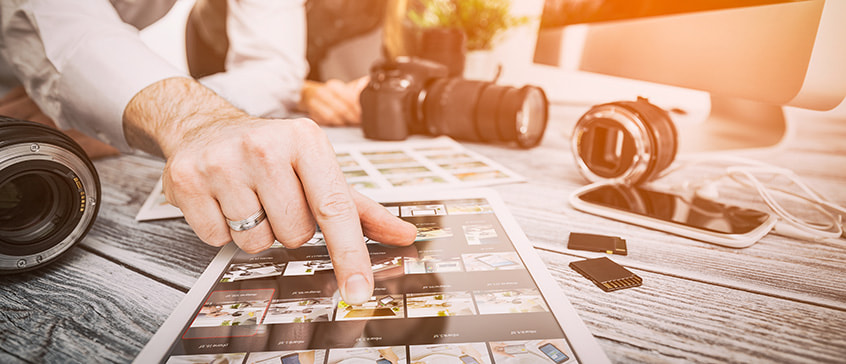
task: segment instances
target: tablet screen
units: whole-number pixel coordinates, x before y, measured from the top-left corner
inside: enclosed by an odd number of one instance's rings
[[[365,304],[351,305],[341,300],[325,243],[320,232],[301,248],[288,249],[277,243],[271,248],[255,255],[234,248],[200,304],[195,304],[187,321],[161,361],[169,363],[218,362],[235,363],[375,363],[383,359],[393,363],[467,363],[469,359],[486,364],[518,362],[554,363],[549,352],[560,352],[576,362],[571,345],[550,304],[488,200],[483,197],[382,203],[389,211],[418,227],[418,237],[414,244],[404,247],[391,247],[366,239],[375,277],[375,293]]]

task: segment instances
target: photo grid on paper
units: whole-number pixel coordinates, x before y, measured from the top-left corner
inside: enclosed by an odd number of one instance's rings
[[[490,159],[469,150],[448,137],[440,137],[429,140],[419,141],[354,143],[348,144],[339,144],[335,146],[336,156],[339,166],[348,184],[354,188],[361,190],[377,189],[382,190],[413,188],[439,188],[476,187],[519,182],[524,182],[525,178]],[[143,221],[182,217],[182,211],[166,202],[160,179],[136,216],[136,221]]]

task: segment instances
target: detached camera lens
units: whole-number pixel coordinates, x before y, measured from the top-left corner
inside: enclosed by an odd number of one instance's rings
[[[74,192],[60,176],[46,171],[31,170],[13,178],[0,186],[0,239],[10,244],[19,245],[19,251],[28,250],[57,232],[61,226],[61,219],[71,217],[74,213],[75,208],[73,201]]]
[[[0,273],[11,273],[33,269],[53,261],[64,253],[87,233],[96,215],[100,193],[99,180],[93,165],[78,145],[65,135],[53,129],[30,122],[0,117]]]
[[[666,112],[641,97],[636,102],[620,101],[594,106],[578,120],[574,129],[571,146],[579,169],[585,178],[592,182],[609,180],[619,183],[636,185],[654,179],[673,162],[677,149],[677,134],[673,123]]]

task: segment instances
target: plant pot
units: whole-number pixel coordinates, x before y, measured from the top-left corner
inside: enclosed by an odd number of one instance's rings
[[[430,28],[422,31],[420,43],[418,50],[418,57],[436,62],[445,65],[448,69],[450,77],[457,77],[462,75],[465,62],[465,35],[461,30],[454,28]]]

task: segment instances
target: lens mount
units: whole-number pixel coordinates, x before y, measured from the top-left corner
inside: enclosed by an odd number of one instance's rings
[[[628,184],[639,184],[654,178],[674,160],[677,147],[677,136],[675,128],[667,113],[640,97],[637,102],[615,102],[594,106],[577,121],[572,137],[571,147],[580,171],[585,178],[592,182],[605,181]]]
[[[93,222],[99,209],[100,189],[99,179],[93,165],[79,146],[66,136],[55,130],[30,122],[0,117],[0,274],[12,273],[34,269],[54,261],[85,236]]]

